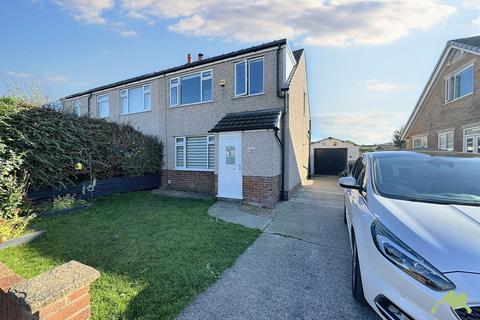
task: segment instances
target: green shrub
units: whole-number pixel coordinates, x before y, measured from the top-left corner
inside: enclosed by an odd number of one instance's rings
[[[94,177],[98,179],[104,179],[123,176],[138,176],[159,173],[162,165],[162,146],[157,138],[145,135],[127,125],[116,124],[100,119],[93,119],[86,117],[78,117],[72,114],[59,112],[49,109],[33,107],[9,98],[0,98],[0,137],[9,148],[18,153],[25,153],[22,166],[29,174],[29,184],[32,190],[36,190],[48,187],[59,188],[76,184],[89,179],[91,170]],[[83,170],[75,170],[75,165],[78,161],[84,165]]]
[[[72,194],[68,194],[64,196],[59,196],[55,197],[52,203],[51,208],[51,209],[56,210],[67,209],[75,207],[75,206],[84,205],[88,203],[87,201],[80,199],[76,199],[74,195]]]
[[[0,242],[21,235],[27,227],[30,220],[28,216],[29,211],[26,202],[27,179],[26,174],[21,168],[23,161],[22,156],[8,149],[4,143],[0,139]]]

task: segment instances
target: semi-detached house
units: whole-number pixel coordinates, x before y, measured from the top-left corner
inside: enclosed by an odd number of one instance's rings
[[[162,187],[169,189],[207,192],[222,198],[242,199],[245,203],[271,207],[280,199],[288,199],[307,180],[309,169],[310,121],[305,50],[292,51],[285,39],[205,59],[200,53],[194,62],[189,54],[187,64],[117,82],[67,96],[62,101],[65,109],[83,116],[96,117],[120,123],[127,123],[147,134],[156,136],[164,143],[165,153],[162,174]]]
[[[409,118],[402,137],[406,141],[406,149],[422,149],[452,151],[474,154],[480,154],[480,36],[458,39],[448,41],[412,113]]]

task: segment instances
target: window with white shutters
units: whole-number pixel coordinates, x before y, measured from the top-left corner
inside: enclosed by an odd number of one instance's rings
[[[175,137],[175,165],[177,169],[202,170],[213,170],[215,163],[215,141],[213,136],[194,136],[190,137]]]

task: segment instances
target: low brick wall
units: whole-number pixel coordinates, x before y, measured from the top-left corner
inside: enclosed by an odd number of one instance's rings
[[[90,284],[100,276],[99,271],[75,261],[71,261],[65,264],[31,279],[26,280],[16,274],[4,264],[0,263],[0,319],[17,320],[84,320],[90,318]]]
[[[213,171],[199,171],[177,170],[162,170],[162,179],[161,177],[162,188],[167,189],[185,191],[190,191],[203,192],[215,195],[215,179]]]
[[[271,177],[249,176],[243,176],[243,202],[247,204],[265,207],[269,208],[273,208],[280,198],[281,186],[281,175]]]

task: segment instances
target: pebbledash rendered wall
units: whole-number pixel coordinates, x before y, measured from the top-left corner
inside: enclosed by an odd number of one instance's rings
[[[98,115],[96,101],[98,95],[108,94],[110,111],[108,121],[127,123],[147,134],[155,135],[165,143],[164,169],[162,171],[162,187],[171,189],[206,192],[217,195],[216,182],[217,169],[210,171],[181,170],[175,168],[175,136],[198,136],[209,135],[209,131],[227,113],[277,108],[283,109],[284,99],[276,95],[281,85],[277,85],[277,73],[280,79],[285,79],[284,69],[285,51],[287,47],[283,45],[282,54],[277,55],[277,47],[273,47],[257,52],[250,53],[208,65],[201,65],[157,78],[117,87],[87,96],[64,101],[65,108],[71,108],[75,100],[82,100],[82,114],[87,113],[87,100],[89,100],[90,112],[93,116]],[[281,148],[272,131],[242,131],[242,142],[243,190],[245,202],[269,207],[280,198]],[[213,101],[186,106],[170,107],[169,82],[172,77],[176,77],[212,69],[212,89]],[[235,97],[234,90],[234,66],[239,60],[264,57],[264,93],[259,95]],[[291,165],[287,175],[295,178],[285,179],[286,190],[292,192],[298,188],[306,175],[303,171],[308,162],[303,163],[303,157],[298,154],[304,151],[304,139],[308,133],[299,136],[297,132],[305,129],[305,116],[303,104],[307,78],[293,81],[301,83],[301,93],[292,95],[295,99],[292,103],[292,112],[297,112],[301,109],[302,124],[291,135],[287,148],[299,143],[303,145],[290,153],[295,157],[288,156],[286,161],[302,160],[300,165]],[[119,90],[150,84],[152,97],[151,111],[125,115],[120,115]],[[295,78],[306,77],[305,61],[303,57],[302,65]],[[218,155],[218,134],[214,134],[216,142],[216,155]],[[271,186],[261,188],[257,186],[271,182]],[[218,168],[218,156],[216,156],[215,168]],[[290,123],[297,121],[297,117],[292,117]],[[308,149],[304,157],[308,159]],[[277,65],[277,56],[281,57]],[[295,84],[295,88],[300,86]]]

